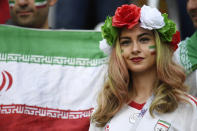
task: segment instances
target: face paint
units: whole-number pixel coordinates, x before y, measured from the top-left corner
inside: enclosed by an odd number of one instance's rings
[[[121,49],[121,53],[125,52],[123,51],[125,50]]]
[[[42,8],[46,6],[47,4],[47,0],[35,0],[35,4],[37,8]]]
[[[155,45],[151,45],[150,47],[149,45],[149,49],[152,55],[155,55],[156,51],[156,46]]]
[[[15,4],[15,0],[9,0],[9,5],[11,8],[14,7]]]

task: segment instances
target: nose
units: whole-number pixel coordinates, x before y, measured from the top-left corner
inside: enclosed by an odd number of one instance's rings
[[[133,54],[137,54],[141,52],[141,50],[140,46],[136,41],[134,44],[133,42],[132,53]]]
[[[197,0],[188,0],[187,3],[187,9],[190,10],[197,9]]]
[[[18,5],[21,6],[26,6],[28,3],[28,1],[26,0],[18,0]]]

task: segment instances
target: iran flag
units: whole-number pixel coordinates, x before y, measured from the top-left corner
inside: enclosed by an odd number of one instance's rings
[[[12,130],[22,131],[87,131],[89,127],[89,119],[95,104],[98,92],[102,86],[106,74],[108,58],[99,50],[99,42],[102,38],[100,32],[92,31],[62,30],[43,30],[22,28],[11,26],[1,25],[0,28],[0,104],[0,131],[14,131]]]

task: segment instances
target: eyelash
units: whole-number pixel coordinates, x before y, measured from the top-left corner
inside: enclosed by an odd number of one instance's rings
[[[132,41],[128,40],[126,40],[119,43],[122,45],[127,45]],[[151,39],[147,38],[141,38],[139,41],[143,43],[147,42]]]
[[[149,41],[151,39],[147,38],[142,38],[141,37],[140,42],[143,42],[144,43]]]
[[[128,40],[126,40],[119,43],[122,45],[127,45],[132,41]]]

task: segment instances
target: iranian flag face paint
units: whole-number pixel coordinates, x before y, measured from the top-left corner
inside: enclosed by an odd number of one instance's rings
[[[35,6],[38,8],[42,8],[46,6],[47,4],[47,0],[32,0],[35,2]],[[15,0],[9,0],[9,5],[10,7],[14,7],[15,3]]]
[[[14,7],[15,4],[15,0],[9,0],[9,5],[11,8]]]
[[[46,6],[47,4],[47,0],[35,0],[35,4],[37,8],[42,8]]]
[[[156,53],[156,46],[155,45],[151,45],[150,47],[149,45],[149,49],[152,55],[155,55]]]

